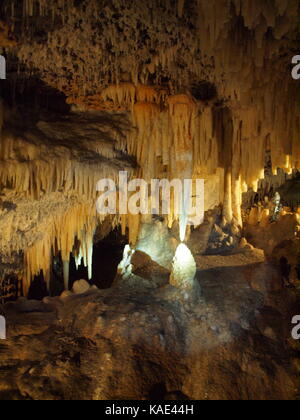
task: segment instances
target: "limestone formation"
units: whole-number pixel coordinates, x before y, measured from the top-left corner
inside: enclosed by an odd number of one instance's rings
[[[185,290],[192,290],[194,287],[195,278],[196,274],[196,263],[191,252],[186,245],[180,244],[177,249],[174,257],[172,271],[170,280],[170,284],[178,288]]]
[[[95,0],[79,2],[56,0],[50,3],[41,0],[16,2],[5,0],[1,7],[6,18],[2,35],[17,42],[3,43],[11,57],[17,57],[18,77],[26,79],[36,70],[44,83],[64,93],[69,104],[78,111],[95,109],[119,113],[127,112],[131,124],[116,131],[114,121],[110,120],[114,143],[112,151],[107,130],[100,130],[96,142],[88,140],[96,122],[92,121],[88,132],[81,130],[82,146],[90,149],[84,168],[76,162],[73,131],[78,138],[73,117],[69,132],[63,121],[53,124],[38,122],[39,138],[29,133],[15,137],[10,131],[2,131],[0,184],[24,195],[37,196],[55,191],[93,197],[96,183],[102,173],[113,173],[109,168],[94,169],[97,164],[91,155],[92,151],[111,161],[124,153],[134,157],[140,167],[138,174],[146,178],[205,177],[206,188],[211,192],[205,196],[205,210],[222,203],[224,222],[242,226],[241,204],[243,192],[250,188],[256,189],[264,174],[265,152],[270,150],[274,174],[281,168],[288,173],[298,168],[299,156],[298,116],[296,111],[298,86],[288,75],[290,62],[288,52],[294,48],[297,28],[297,0],[272,0],[268,6],[258,1],[212,1],[209,5],[203,0],[161,2],[152,0],[139,7],[134,3],[115,0],[109,4]],[[91,216],[92,211],[80,207],[74,215],[66,216],[70,221],[80,213],[84,219],[74,227],[72,221],[66,238],[59,227],[50,223],[47,238],[43,239],[43,252],[38,241],[18,245],[15,250],[24,252],[27,290],[31,277],[43,270],[48,277],[50,248],[57,239],[64,261],[68,261],[73,242],[82,226],[88,226],[81,243],[87,241],[80,253],[84,256],[86,265],[90,265],[91,235],[99,221]],[[139,217],[121,216],[123,234],[129,226],[131,244],[135,245],[139,234]],[[60,143],[45,163],[41,138],[44,132],[51,143]],[[50,22],[40,37],[36,36],[45,18]],[[169,228],[179,216],[172,211],[168,216]],[[206,93],[211,91],[203,81],[216,86],[211,97]],[[97,30],[97,18],[102,21],[101,30]],[[185,229],[184,220],[181,224],[182,236]],[[82,23],[78,24],[78,13],[82,18]],[[49,151],[48,142],[43,146]],[[7,247],[7,240],[0,248]],[[25,73],[19,70],[25,66]]]
[[[76,281],[73,286],[73,292],[78,295],[86,293],[90,288],[90,286],[88,282],[84,280],[78,280],[80,281]]]
[[[291,340],[291,313],[299,307],[300,269],[300,83],[292,77],[293,56],[300,54],[300,0],[2,0],[0,6],[0,277],[0,314],[7,316],[8,342],[0,345],[0,399],[160,399],[177,398],[188,399],[299,399],[299,344]],[[192,181],[190,194],[177,192],[185,181]],[[150,186],[155,188],[155,201],[150,201]],[[128,204],[134,204],[134,211],[128,211]]]

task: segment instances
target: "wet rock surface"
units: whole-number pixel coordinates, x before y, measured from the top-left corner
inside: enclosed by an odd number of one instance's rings
[[[197,276],[201,286],[202,293],[195,304],[169,285],[158,289],[129,288],[120,286],[101,291],[93,286],[82,295],[65,294],[60,298],[48,298],[42,302],[21,300],[7,304],[1,308],[7,319],[8,340],[1,343],[0,364],[0,399],[48,399],[52,400],[79,399],[262,399],[297,399],[300,395],[300,376],[297,362],[299,354],[299,343],[291,339],[291,319],[299,305],[299,298],[296,291],[285,289],[276,290],[269,288],[269,274],[273,269],[265,262],[260,252],[249,252],[228,256],[202,256],[197,258],[198,270]],[[258,290],[252,287],[254,277],[261,266],[265,266],[265,287]]]

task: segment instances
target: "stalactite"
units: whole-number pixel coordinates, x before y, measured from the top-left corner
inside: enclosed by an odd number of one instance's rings
[[[63,214],[53,215],[52,221],[48,221],[42,234],[42,238],[33,245],[25,250],[25,267],[26,269],[23,282],[23,294],[27,295],[33,276],[38,274],[42,271],[48,286],[50,281],[51,262],[53,254],[53,250],[60,251],[62,259],[64,263],[64,275],[65,287],[68,283],[68,265],[70,258],[70,254],[74,251],[76,257],[78,266],[83,258],[84,265],[88,268],[88,273],[90,280],[92,277],[92,264],[93,242],[94,232],[97,226],[104,221],[105,216],[97,214],[94,201],[81,204],[76,204]],[[111,220],[113,230],[117,223],[117,218]],[[78,250],[74,249],[75,240],[78,245]]]
[[[102,97],[104,101],[111,101],[121,106],[129,106],[135,103],[136,90],[134,85],[130,83],[123,83],[119,85],[111,85],[106,89],[102,92]]]
[[[20,193],[26,193],[27,196],[37,198],[44,194],[63,189],[66,194],[71,194],[76,192],[88,198],[96,197],[96,190],[95,186],[100,179],[110,176],[115,179],[117,175],[114,169],[111,169],[109,165],[100,165],[96,163],[86,163],[83,168],[81,164],[72,157],[72,152],[65,149],[60,149],[54,150],[52,156],[47,152],[47,146],[30,143],[20,138],[16,138],[4,133],[0,145],[0,159],[1,163],[0,174],[0,185],[10,188]],[[99,157],[103,156],[107,158],[112,158],[118,156],[112,150],[98,143],[94,145],[94,151],[98,153]]]

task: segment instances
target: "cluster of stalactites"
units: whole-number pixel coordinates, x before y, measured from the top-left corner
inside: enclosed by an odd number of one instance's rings
[[[199,27],[202,33],[201,45],[206,49],[215,49],[218,42],[224,33],[224,31],[228,32],[229,26],[232,19],[234,6],[236,16],[240,16],[243,20],[244,27],[249,30],[253,31],[258,48],[261,48],[264,41],[264,36],[269,28],[273,28],[275,39],[279,39],[289,31],[293,29],[292,25],[296,23],[299,10],[299,5],[297,0],[272,0],[268,2],[262,2],[259,0],[225,0],[221,2],[218,0],[212,0],[209,4],[204,0],[198,0],[199,10]]]
[[[78,3],[74,0],[24,0],[20,1],[8,0],[5,12],[6,18],[10,21],[12,32],[16,28],[15,36],[25,39],[29,42],[22,44],[15,51],[21,62],[25,62],[31,69],[35,68],[42,72],[46,82],[64,91],[68,96],[82,97],[95,91],[99,85],[129,80],[135,83],[139,82],[146,83],[151,78],[156,77],[156,72],[162,63],[163,68],[157,78],[158,83],[164,75],[166,67],[170,67],[176,77],[176,67],[174,63],[179,49],[184,52],[186,48],[181,48],[184,38],[189,39],[191,31],[190,26],[178,18],[183,16],[186,2],[182,0],[176,0],[177,8],[171,0],[163,1],[151,0],[138,6],[133,2],[125,2],[121,0],[113,0],[107,4],[95,0],[91,0]],[[47,16],[49,28],[46,42],[42,43],[35,39],[34,27],[41,25],[41,17]],[[22,12],[24,23],[20,29],[19,20]],[[78,13],[83,18],[80,24],[78,20]],[[58,76],[63,67],[65,72]],[[20,37],[19,31],[26,31]],[[20,2],[24,10],[20,11]],[[115,14],[120,15],[116,20]],[[37,17],[33,22],[32,16]],[[100,30],[97,29],[100,21]],[[27,58],[32,55],[32,60]]]
[[[136,157],[140,168],[139,175],[148,182],[152,179],[193,179],[199,165],[203,163],[202,168],[211,175],[215,173],[218,167],[218,151],[217,140],[213,132],[213,112],[198,105],[189,94],[167,96],[164,106],[160,106],[151,96],[145,97],[143,101],[136,101],[132,107],[132,118],[133,124],[136,129],[130,132],[123,144],[124,149]],[[177,218],[179,214],[175,214],[173,205],[171,205],[170,214],[168,214],[168,223],[170,227]],[[202,134],[204,140],[201,147],[199,145]]]
[[[164,98],[164,104],[160,106],[160,100],[154,94],[138,96],[132,105],[132,118],[133,124],[136,129],[131,131],[123,143],[123,148],[128,150],[129,154],[136,156],[139,164],[143,170],[143,174],[146,179],[167,175],[168,178],[181,175],[180,166],[181,156],[187,153],[193,158],[195,167],[204,165],[212,175],[218,167],[218,150],[213,128],[213,112],[211,107],[204,107],[196,103],[194,99],[188,94],[172,95]],[[151,92],[151,87],[144,86],[143,92]],[[120,95],[116,94],[115,98],[110,98],[120,104],[119,99]],[[123,91],[123,86],[119,89]]]
[[[146,83],[157,74],[168,77],[172,86],[178,88],[189,84],[189,80],[200,80],[205,76],[218,83],[222,96],[243,99],[249,97],[249,89],[257,78],[257,69],[266,69],[266,61],[278,57],[282,41],[286,42],[298,25],[298,0],[272,0],[263,2],[259,0],[213,0],[209,2],[205,0],[177,0],[176,2],[151,0],[138,8],[118,0],[113,0],[109,6],[103,7],[95,0],[91,0],[80,5],[70,0],[55,0],[51,2],[44,0],[23,0],[23,17],[42,14],[58,15],[67,25],[48,32],[47,43],[36,42],[34,38],[28,45],[20,45],[17,52],[20,60],[36,67],[42,72],[47,83],[53,84],[70,96],[84,96],[100,89],[108,83],[126,81]],[[102,32],[95,33],[96,17],[102,15]],[[6,15],[14,17],[18,2],[13,1]],[[82,12],[85,25],[78,25],[78,15]],[[135,27],[144,22],[142,35]],[[118,19],[113,18],[119,7],[121,13]],[[74,37],[70,37],[67,31],[74,31]],[[188,24],[178,18],[186,17]],[[143,35],[147,41],[142,43]],[[66,69],[63,75],[61,68]],[[160,13],[166,13],[163,18]],[[270,29],[274,39],[270,36]],[[178,63],[182,64],[180,69]]]
[[[242,194],[250,188],[257,192],[259,180],[264,179],[264,171],[266,151],[272,150],[273,169],[275,173],[279,167],[290,173],[293,168],[298,168],[299,154],[298,116],[295,112],[295,103],[291,84],[286,81],[286,90],[291,94],[281,99],[277,93],[277,89],[266,91],[264,97],[255,105],[233,108],[213,104],[204,105],[196,101],[188,94],[166,96],[163,103],[155,94],[155,89],[143,87],[144,92],[153,92],[140,101],[132,85],[113,86],[105,91],[112,103],[116,106],[129,107],[132,111],[132,120],[136,130],[131,131],[120,147],[136,157],[141,169],[141,174],[146,180],[166,177],[170,179],[202,176],[206,178],[219,174],[222,178],[219,184],[222,191],[217,191],[216,195],[223,198],[226,222],[235,221],[238,225],[242,224],[240,211]],[[186,172],[185,167],[188,161],[191,173]],[[170,225],[177,215],[171,214]],[[280,111],[275,111],[274,99]],[[277,113],[281,112],[281,118]]]
[[[23,17],[30,16],[28,17],[37,16],[44,16],[47,14],[51,14],[54,16],[57,12],[58,9],[61,9],[63,11],[67,9],[69,1],[65,0],[56,0],[56,4],[51,5],[51,3],[46,0],[23,0]],[[16,2],[13,1],[11,7],[11,15],[14,16],[15,10]]]
[[[0,186],[5,188],[7,187],[18,193],[24,194],[28,197],[37,199],[46,194],[57,191],[62,191],[67,195],[77,194],[81,197],[88,199],[96,198],[96,184],[100,179],[110,177],[116,181],[118,174],[115,168],[111,169],[109,165],[101,163],[100,159],[106,149],[99,144],[95,146],[99,155],[99,163],[80,162],[72,157],[71,152],[66,149],[58,149],[51,155],[44,144],[33,144],[21,138],[17,138],[7,133],[3,133],[0,145]]]
[[[103,153],[99,157],[99,162],[81,162],[73,158],[67,149],[53,148],[53,154],[46,152],[45,145],[31,143],[24,139],[14,137],[6,132],[2,133],[3,115],[3,107],[0,103],[0,187],[5,194],[10,194],[11,199],[32,203],[32,211],[36,212],[35,200],[42,200],[38,212],[43,212],[43,202],[56,193],[60,193],[66,205],[61,206],[59,202],[52,212],[41,213],[36,221],[30,221],[30,214],[22,214],[20,209],[16,205],[17,210],[8,212],[5,216],[6,223],[0,238],[0,249],[8,255],[15,253],[24,252],[24,270],[23,291],[26,296],[32,279],[42,271],[49,287],[52,257],[60,252],[64,265],[65,286],[68,286],[68,266],[71,252],[78,266],[83,259],[84,266],[88,267],[89,277],[92,277],[92,264],[93,238],[96,227],[104,221],[106,215],[98,214],[96,209],[97,183],[100,179],[109,178],[118,183],[118,166],[103,163]],[[135,216],[132,220],[128,217],[120,218],[116,215],[111,217],[112,230],[119,223],[122,227],[122,231],[126,233],[127,225],[132,226],[129,232],[131,242],[135,243],[138,232],[139,219]],[[32,224],[32,230],[37,222],[39,233],[34,240],[22,238],[12,241],[11,237],[18,238],[18,231],[24,229],[24,223]],[[101,142],[94,146],[100,154]],[[129,177],[132,170],[128,169]]]
[[[140,176],[146,179],[160,178],[215,177],[220,178],[214,191],[210,190],[209,195],[215,194],[224,203],[224,216],[227,222],[235,221],[241,225],[241,195],[248,185],[255,189],[259,179],[263,177],[265,150],[270,147],[268,135],[264,142],[259,136],[253,137],[253,125],[259,124],[257,112],[241,112],[237,117],[228,107],[204,106],[199,104],[189,95],[177,95],[165,97],[165,107],[161,104],[150,87],[139,88],[139,94],[129,86],[118,89],[115,85],[109,92],[109,99],[121,105],[131,105],[133,125],[137,128],[129,133],[126,139],[120,142],[119,147],[137,157],[140,168]],[[0,171],[2,184],[11,186],[16,192],[25,193],[31,197],[36,197],[37,193],[61,190],[71,194],[75,192],[82,198],[89,200],[95,199],[97,180],[107,176],[106,169],[95,171],[95,167],[87,164],[83,167],[69,160],[52,160],[48,162],[39,160],[39,150],[34,145],[23,140],[5,136],[1,142],[0,156],[3,164]],[[82,257],[91,272],[91,263],[93,232],[101,218],[95,216],[95,201],[90,201],[88,206],[76,206],[59,218],[54,218],[48,224],[42,239],[26,250],[26,273],[25,290],[27,290],[32,277],[42,271],[49,282],[51,256],[54,249],[60,251],[64,261],[68,262],[70,252],[74,252],[78,264]],[[140,229],[140,216],[127,215],[118,217],[116,223],[121,223],[123,234],[129,226],[130,243],[135,244]],[[169,227],[179,217],[171,211],[168,217]],[[78,249],[74,250],[75,237],[81,245]],[[115,173],[111,176],[117,181]],[[67,269],[64,274],[67,280]]]
[[[41,239],[25,250],[25,273],[23,281],[23,292],[26,297],[33,277],[42,271],[46,282],[49,288],[51,274],[52,258],[60,252],[62,260],[64,264],[64,275],[65,287],[67,290],[69,279],[69,264],[71,253],[74,256],[77,267],[83,262],[84,266],[88,268],[89,279],[92,279],[92,267],[93,245],[94,232],[98,224],[102,223],[105,217],[96,213],[95,202],[89,202],[76,204],[63,214],[53,214],[52,220],[47,220],[47,224],[45,224]],[[116,223],[116,220],[111,220],[112,229]]]
[[[280,51],[289,49],[296,38],[295,30],[297,30],[299,11],[299,2],[294,0],[262,2],[258,0],[228,0],[222,1],[214,0],[208,3],[204,0],[198,0],[199,10],[199,37],[201,48],[208,56],[214,56],[214,77],[220,96],[228,99],[228,105],[232,110],[233,115],[235,143],[238,136],[241,144],[240,156],[241,187],[244,192],[249,186],[256,190],[258,181],[263,174],[265,150],[271,150],[273,169],[273,173],[277,173],[277,168],[282,168],[290,173],[292,169],[299,167],[299,113],[297,109],[297,87],[290,77],[290,56],[283,57]]]
[[[42,272],[48,287],[50,283],[52,262],[53,256],[60,254],[64,265],[64,277],[65,289],[68,290],[69,276],[69,266],[71,254],[75,258],[75,262],[77,267],[82,264],[87,267],[89,279],[92,279],[92,266],[94,239],[94,235],[96,228],[104,222],[108,216],[111,230],[120,225],[124,236],[128,231],[130,244],[135,244],[139,235],[140,217],[132,215],[123,215],[125,216],[113,215],[107,216],[97,213],[94,200],[75,204],[66,211],[61,214],[53,214],[51,219],[47,219],[47,222],[41,226],[41,239],[36,242],[31,246],[25,249],[23,288],[23,292],[26,297],[31,283],[35,275],[39,275]]]
[[[194,160],[203,173],[214,174],[219,164],[217,153],[231,154],[228,150],[218,150],[215,140],[213,117],[210,106],[203,109],[194,116],[194,106],[185,95],[168,97],[168,90],[138,83],[145,73],[154,75],[161,67],[166,75],[173,75],[180,48],[180,60],[187,65],[187,77],[177,69],[177,82],[184,86],[191,73],[194,80],[201,80],[201,69],[207,65],[210,70],[206,76],[216,84],[220,97],[226,99],[232,111],[233,127],[233,147],[239,156],[233,163],[234,188],[244,191],[249,187],[256,190],[258,181],[263,177],[265,150],[270,148],[272,155],[273,173],[280,167],[289,172],[300,165],[299,120],[296,108],[296,89],[289,76],[290,57],[282,58],[281,49],[286,49],[298,23],[299,0],[272,0],[268,2],[257,0],[211,0],[197,0],[198,22],[198,33],[191,32],[187,39],[189,48],[181,48],[177,44],[166,48],[159,48],[159,52],[145,66],[138,62],[139,58],[126,55],[125,62],[108,61],[101,66],[108,74],[112,71],[121,74],[120,65],[124,74],[115,77],[119,82],[101,90],[98,82],[98,94],[92,99],[92,106],[132,110],[133,118],[141,135],[130,135],[127,143],[129,150],[147,170],[150,175],[156,165],[155,175],[159,175],[163,166],[169,165],[170,173],[175,159],[169,156],[178,152],[178,137],[185,137],[185,142],[193,145]],[[70,46],[70,58],[60,55],[60,30],[50,35],[48,42],[58,47],[50,50],[56,55],[51,63],[67,65],[68,60],[72,65],[74,45]],[[44,45],[37,45],[32,53],[41,69],[49,67],[48,59],[45,67]],[[96,75],[89,72],[86,66],[79,64],[76,74],[81,81],[88,72],[88,80],[93,81]],[[107,35],[113,46],[119,45],[118,34],[113,26]],[[183,16],[187,2],[178,0],[174,15]],[[101,57],[105,46],[96,44],[94,57],[86,57],[86,62],[92,62],[95,57]],[[44,8],[44,1],[37,2],[25,0],[25,13],[30,14],[34,3],[40,3]],[[77,102],[78,89],[72,86],[69,102]],[[66,12],[67,2],[60,0],[56,5]],[[96,13],[97,7],[90,1],[87,11]],[[87,96],[91,86],[87,83],[81,99]],[[144,17],[151,16],[148,6],[143,6]],[[20,53],[25,61],[27,52],[21,48]],[[163,33],[162,41],[166,47],[167,34]],[[119,83],[123,76],[132,82]],[[72,15],[71,23],[75,15],[70,6],[69,11]],[[162,107],[170,109],[161,113]],[[206,57],[214,57],[213,63]],[[157,158],[161,158],[161,165],[157,163]],[[273,36],[268,36],[271,27]],[[112,60],[120,55],[111,55]],[[63,90],[63,81],[61,86],[55,86]],[[113,6],[118,7],[118,0]],[[152,36],[149,41],[151,48]]]
[[[98,44],[78,63],[76,73],[78,80],[72,80],[73,86],[67,84],[63,78],[49,77],[65,66],[72,75],[75,52],[81,46],[79,37],[74,37],[67,49],[62,40],[71,38],[63,35],[71,28],[75,13],[69,21],[69,29],[65,26],[50,33],[46,44],[20,46],[18,53],[20,60],[26,62],[30,51],[31,60],[44,75],[45,81],[62,90],[68,87],[69,103],[75,103],[80,94],[84,99],[96,85],[98,94],[93,99],[93,105],[110,109],[129,109],[132,113],[132,120],[135,128],[119,146],[126,152],[137,157],[141,170],[140,175],[147,179],[165,177],[170,178],[186,176],[189,161],[192,176],[213,178],[217,186],[213,192],[224,205],[225,218],[229,222],[234,220],[241,225],[241,194],[249,188],[257,189],[258,182],[264,175],[265,151],[271,150],[274,174],[279,166],[289,173],[294,168],[300,169],[299,117],[296,107],[297,90],[289,75],[289,57],[282,57],[281,50],[287,46],[297,24],[298,0],[273,0],[269,1],[251,0],[198,0],[199,21],[197,38],[192,30],[186,38],[188,48],[177,45],[168,44],[166,32],[162,38],[164,45],[154,57],[148,57],[143,64],[135,54],[112,54],[108,57],[104,55],[108,43],[124,52],[128,47],[120,42],[113,25],[102,42]],[[172,80],[178,79],[175,87],[187,86],[191,75],[195,81],[204,77],[203,68],[210,69],[207,78],[215,83],[220,97],[225,99],[226,106],[220,108],[195,102],[189,94],[169,96],[166,90],[151,86],[143,86],[140,82],[147,81],[147,75],[159,74],[159,69]],[[6,168],[4,172],[10,175],[5,180],[27,189],[32,175],[16,175],[17,170]],[[133,225],[132,242],[137,235],[139,224],[139,217],[123,216],[122,221],[124,227],[129,224]],[[184,15],[186,2],[179,0],[176,11],[179,16]],[[24,2],[26,15],[34,13],[32,0]],[[73,172],[73,181],[81,185],[81,174]],[[52,72],[49,72],[49,59],[45,51],[45,46],[51,53]],[[103,70],[102,79],[104,88],[98,85],[99,68]],[[182,65],[180,70],[176,63],[179,52]],[[151,49],[153,40],[151,35],[147,50]],[[90,12],[95,2],[91,1],[87,7]],[[117,83],[126,78],[132,83]],[[169,223],[177,216],[173,214],[169,216]],[[94,67],[87,67],[86,63],[93,63]],[[35,166],[31,173],[40,171]],[[63,186],[68,185],[63,175]],[[48,183],[43,181],[43,190]],[[269,36],[271,27],[273,37]],[[61,0],[61,7],[66,4]],[[46,7],[53,7],[48,2]],[[209,57],[214,57],[213,64]]]
[[[94,109],[130,109],[141,135],[130,134],[125,148],[147,167],[146,175],[152,174],[154,165],[156,177],[160,175],[168,164],[168,172],[175,172],[171,155],[178,151],[177,146],[173,147],[181,130],[189,126],[189,138],[192,145],[198,173],[214,174],[219,164],[217,154],[223,153],[217,145],[213,128],[211,107],[205,107],[190,123],[191,106],[179,102],[171,113],[168,92],[184,91],[190,84],[190,80],[209,80],[215,83],[220,97],[226,100],[233,113],[233,147],[239,156],[232,164],[234,173],[226,175],[229,193],[243,191],[249,187],[256,190],[258,181],[263,175],[265,149],[270,149],[272,154],[273,172],[279,167],[289,171],[300,166],[299,123],[296,107],[296,87],[292,86],[289,74],[290,57],[282,57],[281,50],[288,47],[298,23],[298,0],[272,0],[267,2],[258,0],[211,0],[195,0],[197,29],[186,34],[174,16],[183,17],[187,8],[187,2],[179,0],[170,22],[159,22],[149,9],[159,7],[159,2],[152,1],[132,13],[132,27],[126,22],[124,33],[127,41],[122,40],[113,20],[112,12],[107,8],[103,11],[113,24],[103,27],[103,36],[94,43],[92,49],[87,48],[86,41],[93,36],[92,20],[99,12],[95,1],[89,1],[85,8],[86,25],[78,29],[76,13],[73,3],[61,0],[51,3],[43,1],[24,0],[24,15],[54,13],[55,6],[68,20],[68,24],[49,33],[47,42],[19,46],[17,53],[21,62],[33,63],[41,71],[46,82],[65,92],[68,97],[68,102]],[[152,32],[145,48],[137,54],[133,53],[140,40],[134,24],[139,12],[150,27],[156,27],[161,45],[158,49],[156,37]],[[149,78],[159,74],[169,77],[168,88],[145,86]],[[72,29],[81,31],[80,36],[69,37],[66,32]],[[107,45],[112,45],[115,53],[107,55]],[[117,10],[121,3],[115,0],[112,4]],[[158,52],[152,56],[148,54],[149,50]],[[69,81],[65,79],[66,75],[73,75]],[[170,42],[174,38],[179,39],[178,43]],[[63,39],[68,39],[68,46],[64,44]],[[167,10],[172,2],[166,2]],[[229,207],[228,218],[232,214]],[[187,113],[183,107],[189,107]],[[185,123],[179,121],[186,118]]]

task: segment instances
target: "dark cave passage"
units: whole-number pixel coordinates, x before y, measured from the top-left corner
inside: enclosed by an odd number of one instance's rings
[[[91,284],[95,285],[100,289],[106,289],[111,287],[117,273],[117,269],[119,264],[122,259],[124,248],[128,241],[127,237],[121,234],[120,229],[116,228],[104,238],[94,243],[93,252],[92,280],[88,280],[88,269],[84,266],[83,259],[77,269],[74,256],[70,254],[69,277],[69,290],[71,290],[75,282],[82,279],[87,281]],[[59,296],[64,290],[63,263],[60,254],[53,257],[50,284],[50,293],[48,293],[46,283],[44,279],[44,275],[42,271],[39,276],[35,276],[32,282],[27,299],[34,300],[41,300],[47,296]]]
[[[49,291],[48,293],[46,282],[45,282],[43,273],[42,270],[39,276],[34,276],[34,278],[31,284],[28,294],[28,299],[31,300],[42,300],[46,297],[49,296]]]
[[[119,229],[115,229],[106,237],[94,243],[93,252],[93,259],[92,278],[89,283],[96,285],[100,289],[106,289],[111,287],[117,273],[117,269],[118,265],[122,259],[124,248],[128,240],[126,237],[122,236]],[[83,279],[88,281],[88,270],[84,265],[82,260],[80,267],[76,268],[75,258],[71,255],[70,264],[69,287],[71,289],[75,281]]]
[[[122,236],[119,229],[115,229],[105,238],[98,243],[94,244],[93,255],[93,274],[92,281],[99,289],[103,289],[110,288],[114,280],[117,273],[117,269],[118,265],[122,259],[124,248],[128,241],[126,237]]]

